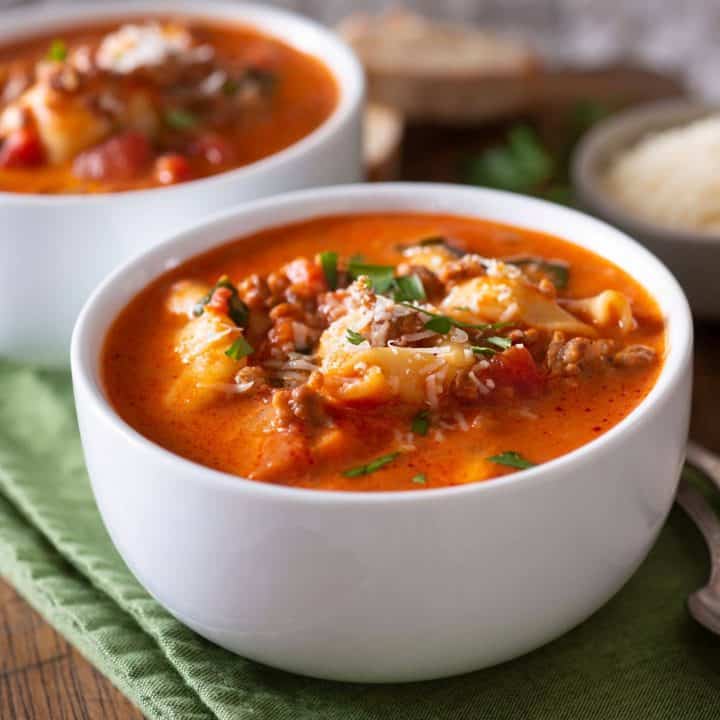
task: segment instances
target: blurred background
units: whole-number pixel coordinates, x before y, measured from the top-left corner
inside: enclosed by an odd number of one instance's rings
[[[550,63],[578,67],[596,67],[619,62],[641,63],[661,71],[682,74],[693,91],[709,99],[720,99],[720,86],[716,70],[720,63],[720,3],[713,0],[630,0],[476,0],[405,0],[404,6],[437,18],[479,23],[527,39]],[[332,25],[350,13],[377,12],[399,4],[380,0],[278,0],[268,3],[300,11]],[[0,8],[33,3],[38,5],[41,0],[0,0]]]

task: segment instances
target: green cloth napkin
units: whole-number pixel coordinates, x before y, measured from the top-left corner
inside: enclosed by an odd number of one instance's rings
[[[276,671],[230,654],[187,630],[151,599],[130,574],[111,544],[96,510],[85,472],[73,409],[70,379],[65,373],[43,372],[0,362],[0,570],[29,602],[152,719],[293,720],[416,720],[623,719],[714,720],[720,716],[720,640],[691,621],[684,607],[686,595],[706,581],[708,560],[701,537],[680,510],[674,510],[654,550],[635,576],[608,605],[566,636],[524,658],[487,670],[447,680],[403,685],[377,686],[316,681]]]

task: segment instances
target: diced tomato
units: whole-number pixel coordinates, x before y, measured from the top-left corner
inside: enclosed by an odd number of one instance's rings
[[[303,296],[315,294],[326,289],[327,285],[323,271],[320,265],[311,261],[306,258],[297,258],[284,266],[284,272],[291,283],[294,291]]]
[[[491,378],[496,384],[510,386],[527,391],[535,389],[542,383],[543,377],[528,349],[524,347],[514,346],[494,356],[490,361],[490,365],[485,376]]]
[[[190,155],[194,156],[201,157],[208,163],[212,165],[228,165],[235,161],[235,150],[231,143],[222,136],[216,133],[205,133],[197,138],[191,145],[189,149]]]
[[[21,128],[11,133],[0,146],[0,168],[22,168],[39,166],[45,164],[45,152],[39,136],[35,130],[30,128]]]
[[[144,134],[132,130],[113,137],[103,143],[81,153],[76,157],[73,166],[73,171],[76,176],[83,179],[97,181],[123,181],[135,178],[148,168],[153,153],[148,139]]]
[[[211,308],[223,314],[227,314],[229,310],[229,301],[233,294],[232,289],[225,287],[217,287],[214,291],[212,296],[206,307]]]
[[[193,173],[187,158],[183,155],[175,153],[163,155],[157,158],[155,164],[154,174],[157,181],[164,185],[174,184],[192,179]]]

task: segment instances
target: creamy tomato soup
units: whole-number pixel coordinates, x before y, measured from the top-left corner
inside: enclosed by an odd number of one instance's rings
[[[371,214],[327,217],[262,232],[191,259],[153,282],[122,311],[107,336],[103,358],[103,379],[113,406],[132,427],[163,447],[206,466],[259,481],[313,489],[369,491],[416,490],[483,481],[551,460],[592,441],[624,418],[644,398],[656,380],[664,357],[664,324],[654,300],[628,274],[593,253],[552,236],[471,218],[417,214]]]
[[[312,132],[326,120],[336,106],[338,91],[333,75],[320,61],[250,27],[179,17],[143,17],[121,22],[60,28],[48,34],[0,46],[0,190],[23,193],[89,193],[151,188],[209,176],[251,163],[287,147]]]

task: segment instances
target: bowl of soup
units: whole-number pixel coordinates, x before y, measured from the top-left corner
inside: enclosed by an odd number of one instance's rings
[[[364,83],[361,69],[350,50],[334,34],[311,21],[279,9],[244,4],[185,2],[147,3],[55,6],[5,12],[0,30],[0,225],[5,229],[0,257],[0,355],[39,364],[67,364],[71,326],[93,286],[112,268],[160,238],[227,206],[286,190],[360,180],[360,115]]]
[[[72,370],[85,457],[100,511],[119,552],[145,588],[182,622],[223,647],[274,667],[322,678],[377,682],[422,680],[475,670],[527,653],[584,621],[620,588],[647,554],[672,504],[684,453],[690,402],[692,327],[687,302],[675,279],[655,257],[616,229],[571,209],[509,193],[432,184],[384,184],[305,191],[254,203],[177,235],[120,268],[96,290],[81,314],[73,335]]]

